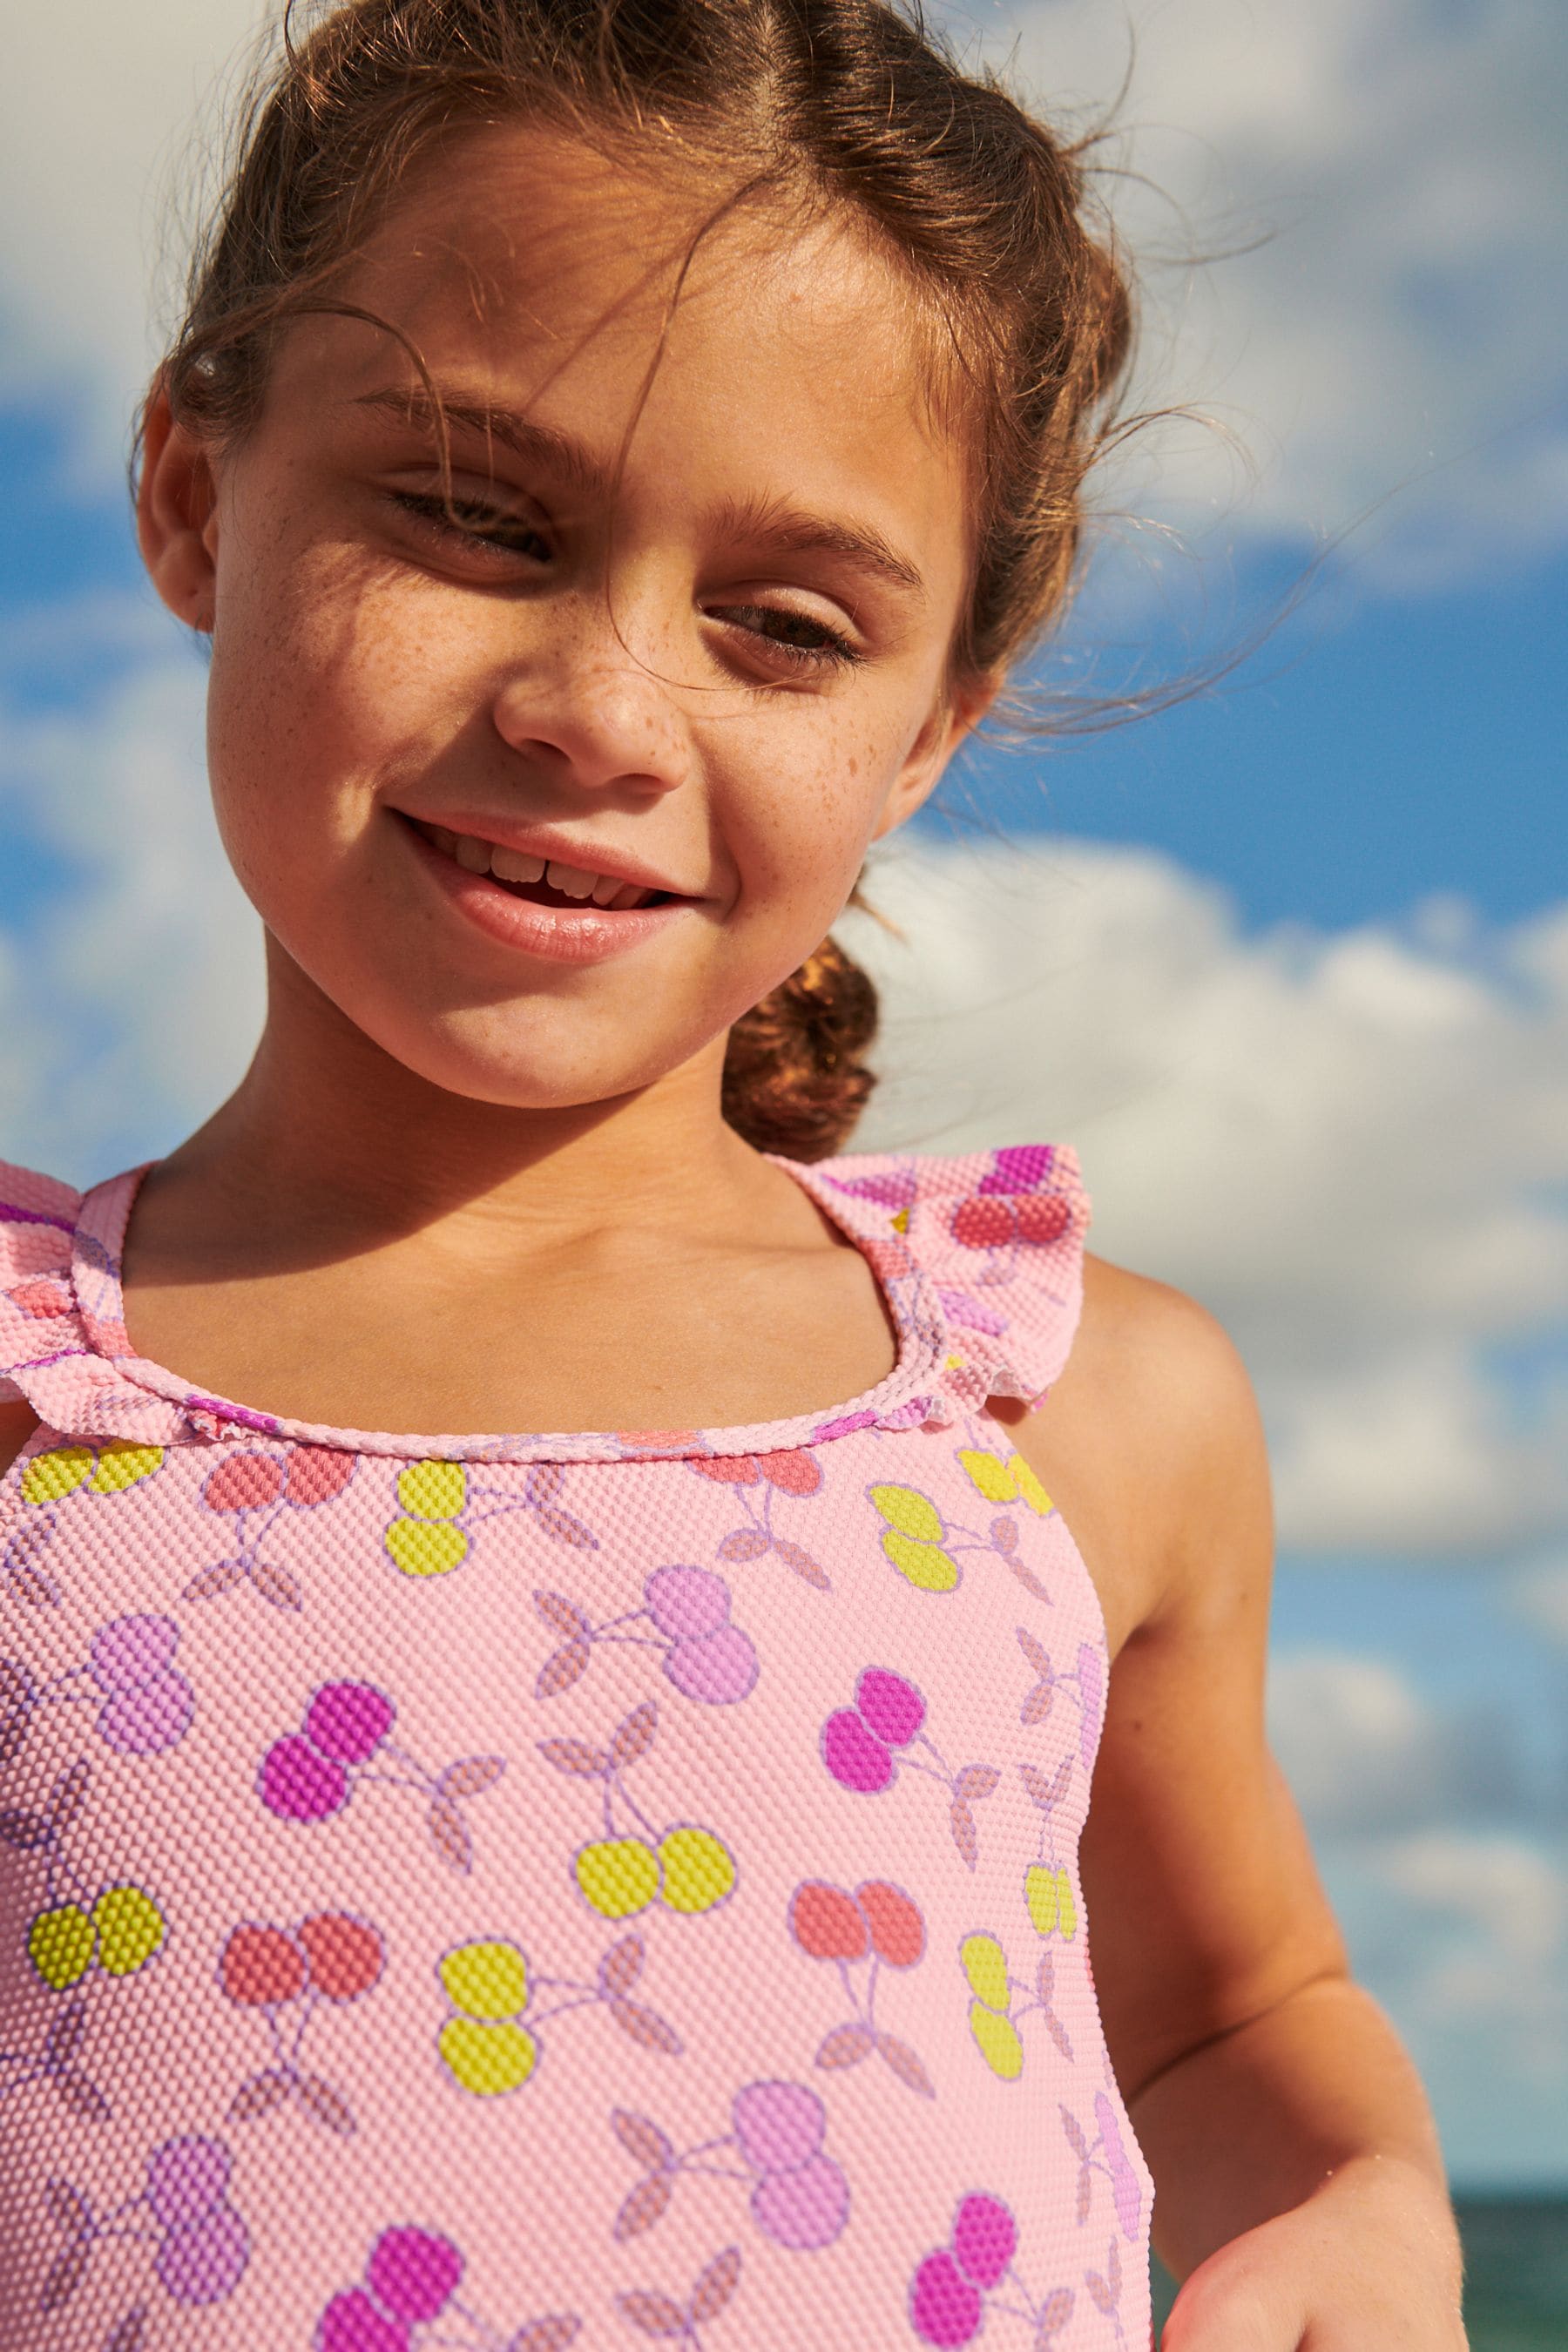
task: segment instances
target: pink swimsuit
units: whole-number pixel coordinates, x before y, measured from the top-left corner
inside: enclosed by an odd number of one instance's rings
[[[1071,1155],[1033,1146],[958,1158],[853,1156],[790,1171],[868,1257],[898,1324],[895,1370],[842,1410],[742,1429],[414,1438],[302,1426],[203,1395],[130,1351],[117,1273],[136,1172],[87,1193],[0,1165],[0,1399],[25,1397],[44,1423],[0,1486],[0,2342],[7,2352],[611,2352],[644,2342],[722,2352],[897,2352],[985,2341],[988,2352],[1071,2352],[1147,2344],[1150,2181],[1109,2065],[1091,1985],[1077,1861],[1108,1664],[1097,1596],[1059,1515],[984,1405],[989,1394],[1040,1400],[1066,1360],[1079,1307],[1085,1203]]]

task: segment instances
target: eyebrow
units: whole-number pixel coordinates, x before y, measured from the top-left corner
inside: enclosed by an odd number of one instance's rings
[[[588,496],[608,496],[614,489],[614,470],[594,457],[574,436],[457,390],[436,398],[423,386],[389,385],[355,396],[352,404],[389,414],[406,425],[438,435],[443,418],[448,429],[501,446],[527,463],[541,465]],[[834,520],[775,499],[725,502],[715,519],[720,534],[750,545],[790,554],[823,554],[921,598],[925,597],[925,583],[919,569],[867,520]]]

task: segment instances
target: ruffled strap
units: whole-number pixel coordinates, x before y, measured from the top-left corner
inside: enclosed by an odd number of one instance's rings
[[[1084,1242],[1090,1213],[1075,1152],[1066,1147],[1031,1144],[963,1155],[850,1156],[820,1164],[818,1172],[847,1198],[880,1208],[893,1231],[901,1234],[921,1280],[923,1318],[942,1324],[942,1340],[935,1369],[938,1389],[926,1418],[942,1424],[1000,1394],[1037,1408],[1067,1361],[1082,1308]]]
[[[165,1444],[187,1441],[195,1433],[187,1413],[122,1376],[103,1343],[110,1334],[92,1322],[92,1302],[83,1297],[82,1275],[109,1255],[92,1234],[83,1229],[83,1197],[58,1180],[0,1161],[0,1402],[26,1401],[47,1428],[74,1436]]]

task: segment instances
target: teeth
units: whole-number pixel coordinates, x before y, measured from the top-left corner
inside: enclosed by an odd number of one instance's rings
[[[545,877],[545,862],[542,858],[497,846],[491,851],[489,856],[489,869],[499,878],[510,883],[537,883]]]
[[[545,877],[551,885],[572,898],[584,899],[590,897],[598,877],[594,872],[551,860],[547,866]]]
[[[447,856],[455,856],[458,836],[454,832],[432,824],[426,830],[433,845]]]
[[[473,836],[457,835],[452,854],[461,868],[476,875],[489,874],[491,865],[491,850],[489,845]]]
[[[616,877],[600,875],[595,881],[591,895],[595,904],[606,908],[625,886]]]

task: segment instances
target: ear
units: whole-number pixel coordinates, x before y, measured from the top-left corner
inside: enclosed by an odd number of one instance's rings
[[[912,816],[934,789],[953,755],[974,727],[982,721],[996,698],[1002,681],[998,677],[971,680],[962,687],[951,687],[932,710],[910,750],[891,786],[871,837],[879,840]]]
[[[150,400],[144,421],[142,456],[137,499],[138,541],[146,569],[162,600],[175,617],[203,633],[212,630],[216,598],[216,487],[207,442],[174,419],[165,387],[160,383]]]

